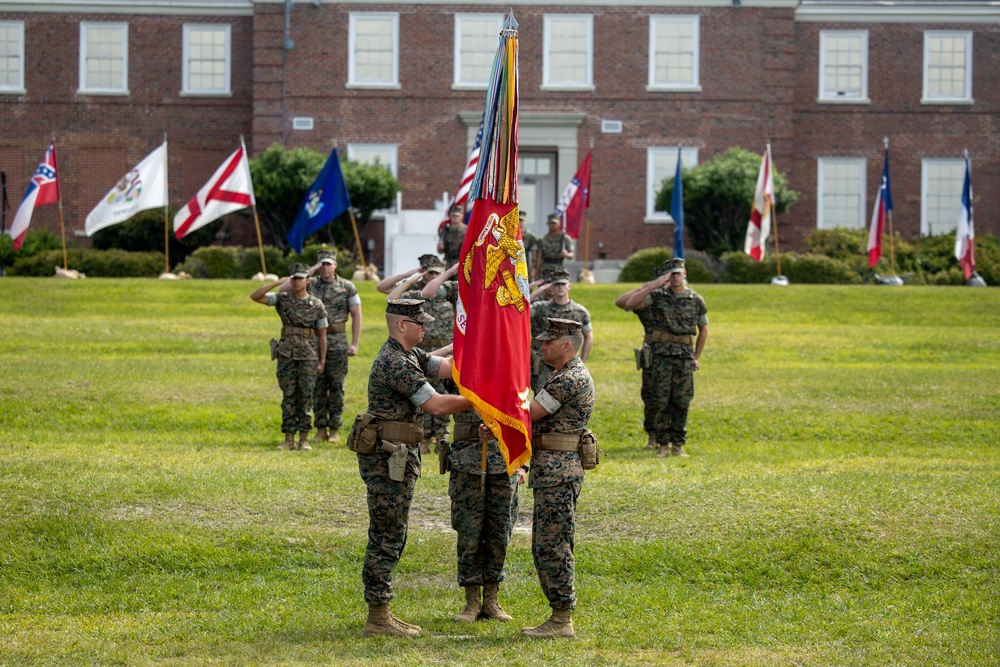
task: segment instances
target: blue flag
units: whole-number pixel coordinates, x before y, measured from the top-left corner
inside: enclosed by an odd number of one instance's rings
[[[676,170],[673,187],[670,214],[675,223],[674,234],[674,257],[684,259],[684,254],[683,230],[684,224],[683,197],[682,167],[681,154],[681,148],[679,145]]]
[[[286,238],[290,246],[300,253],[307,238],[345,212],[350,206],[349,196],[340,166],[337,150],[334,149],[316,180],[309,189],[294,222]]]

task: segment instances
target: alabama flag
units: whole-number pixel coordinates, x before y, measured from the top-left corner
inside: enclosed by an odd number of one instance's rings
[[[963,269],[965,279],[969,280],[975,270],[974,243],[974,229],[972,209],[971,176],[969,160],[966,156],[966,167],[961,199],[961,207],[956,234],[955,255]]]
[[[590,197],[592,160],[592,149],[581,164],[576,174],[565,189],[554,212],[564,216],[564,229],[566,234],[572,238],[578,238],[582,227],[585,209],[589,208]]]
[[[756,183],[753,206],[747,230],[745,241],[745,253],[759,262],[763,260],[765,253],[765,243],[770,234],[772,211],[775,201],[774,183],[770,144],[767,144]]]
[[[176,238],[181,238],[226,214],[255,205],[254,193],[245,146],[241,140],[241,145],[219,168],[211,178],[188,203],[174,217],[174,227]]]
[[[13,249],[18,251],[24,242],[33,213],[35,207],[60,201],[61,197],[59,187],[58,175],[55,145],[55,140],[53,140],[30,181],[27,190],[15,216],[8,234],[13,238]]]

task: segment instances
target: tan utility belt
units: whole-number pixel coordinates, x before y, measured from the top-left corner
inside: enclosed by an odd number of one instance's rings
[[[576,435],[557,433],[545,433],[538,436],[535,440],[539,449],[549,451],[577,452],[580,442],[580,436]]]
[[[346,332],[346,327],[344,322],[340,322],[336,323],[329,323],[327,329],[327,334],[337,334]]]
[[[456,422],[454,426],[454,433],[453,438],[455,442],[474,440],[479,441],[479,422]]]
[[[644,344],[649,344],[653,342],[666,343],[675,343],[689,346],[693,346],[694,338],[691,334],[681,335],[676,335],[661,331],[655,331],[644,336]]]
[[[290,335],[300,335],[308,338],[312,338],[316,336],[316,330],[312,328],[297,327],[289,326],[283,326],[281,332],[282,337]]]
[[[410,422],[383,420],[378,421],[379,434],[382,439],[391,441],[402,442],[408,444],[419,444],[423,438],[424,431],[422,425]]]

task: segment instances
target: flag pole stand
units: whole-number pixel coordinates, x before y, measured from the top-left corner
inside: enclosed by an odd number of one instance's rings
[[[252,207],[252,209],[255,225],[261,264],[263,274],[266,275],[267,271],[265,258],[262,241],[262,237],[258,214],[255,203]]]

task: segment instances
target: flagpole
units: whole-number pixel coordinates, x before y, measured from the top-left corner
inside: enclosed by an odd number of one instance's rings
[[[63,258],[63,269],[68,271],[67,249],[66,245],[65,230],[62,199],[61,194],[61,188],[57,187],[57,192],[59,196],[58,203],[59,218],[61,234]],[[55,153],[55,148],[56,138],[53,134],[53,161],[56,162]],[[56,181],[58,184],[58,169],[56,175]]]
[[[165,199],[164,208],[164,216],[165,244],[164,248],[165,254],[165,269],[164,273],[170,273],[169,258],[169,240],[170,232],[168,208],[168,203]],[[169,199],[169,190],[167,178],[168,172],[168,156],[164,155],[165,190],[167,191],[167,200]],[[165,131],[163,133],[163,140],[165,147],[167,142],[167,135]]]
[[[775,186],[775,201],[771,201],[771,215],[773,223],[775,247],[776,266],[777,276],[782,275],[780,264],[780,251],[778,231],[777,208],[777,189]],[[769,140],[766,145],[767,158],[773,179],[773,172],[774,168],[771,156],[771,149]],[[762,254],[763,252],[763,241],[762,243]]]
[[[889,236],[890,254],[890,262],[891,272],[895,277],[896,273],[894,259],[894,250],[893,229],[892,225],[893,213],[891,207],[887,212],[887,219]],[[886,135],[883,140],[885,151],[885,159],[888,160],[888,154],[889,140]]]
[[[584,268],[588,269],[591,267],[588,266],[589,262],[589,218],[585,214],[584,221],[584,234],[585,238],[584,249]]]
[[[251,177],[250,182],[252,210],[255,226],[261,263],[261,270],[263,274],[267,274],[266,262],[263,248],[262,237],[258,214],[256,206],[256,199],[253,195],[253,184]],[[249,168],[249,159],[243,135],[241,135],[240,139],[244,154],[244,158],[247,162]]]
[[[349,207],[348,211],[352,225],[353,231],[357,245],[362,269],[366,269],[366,261],[364,251],[361,242],[358,229],[354,215]]]

